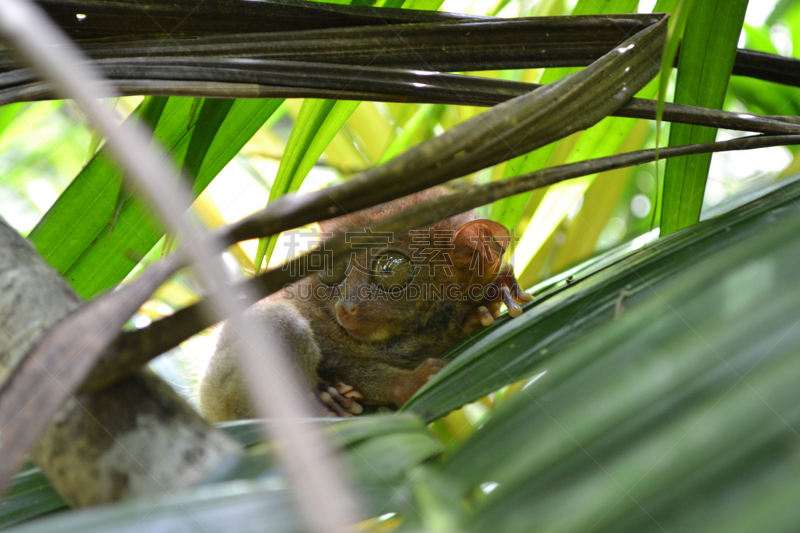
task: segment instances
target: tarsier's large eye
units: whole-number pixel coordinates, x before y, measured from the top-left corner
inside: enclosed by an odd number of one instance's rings
[[[339,261],[334,264],[332,268],[321,271],[318,275],[318,279],[323,283],[330,286],[339,285],[345,278],[346,269],[347,265],[347,261]]]
[[[409,257],[399,251],[389,250],[378,255],[373,261],[371,270],[373,281],[378,287],[386,291],[390,291],[399,290],[413,279],[413,266]]]

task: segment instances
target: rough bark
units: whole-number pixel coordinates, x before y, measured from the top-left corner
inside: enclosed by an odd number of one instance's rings
[[[232,465],[241,452],[239,446],[204,420],[165,383],[152,373],[142,372],[103,391],[72,396],[32,451],[32,457],[54,486],[71,505],[81,506],[170,492],[187,487]],[[81,301],[57,272],[50,268],[27,241],[0,219],[0,384],[4,383],[45,331],[78,307]]]

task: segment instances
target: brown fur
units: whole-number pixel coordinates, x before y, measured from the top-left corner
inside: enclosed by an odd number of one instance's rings
[[[410,234],[398,236],[385,248],[370,251],[373,258],[386,250],[398,251],[411,258],[418,271],[400,292],[390,294],[378,288],[372,275],[354,265],[371,266],[366,253],[362,250],[344,261],[354,267],[339,285],[327,286],[316,273],[257,303],[254,312],[262,319],[277,325],[307,381],[330,386],[337,377],[360,392],[366,404],[400,406],[446,363],[436,357],[466,335],[465,321],[483,300],[481,289],[497,277],[508,240],[508,230],[493,222],[479,219],[473,211],[446,219],[427,229],[426,235],[442,237],[446,231],[453,237],[437,243],[438,256],[426,249],[427,239],[415,242]],[[214,421],[250,415],[247,401],[242,398],[243,386],[232,362],[232,341],[224,328],[218,346],[201,385],[201,409]],[[362,231],[373,222],[395,214],[421,201],[447,193],[442,189],[433,189],[323,223],[323,231]],[[468,297],[452,299],[447,297],[417,298],[408,296],[422,293],[425,287],[441,287]],[[430,268],[437,259],[442,262]],[[470,285],[478,286],[468,293]]]

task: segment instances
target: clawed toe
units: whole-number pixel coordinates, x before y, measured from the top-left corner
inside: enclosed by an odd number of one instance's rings
[[[318,390],[318,397],[333,413],[341,417],[349,417],[363,413],[363,406],[357,402],[363,400],[364,396],[358,391],[351,386],[342,382],[337,375],[335,377],[335,386],[321,386]]]
[[[363,413],[363,407],[351,398],[346,397],[341,394],[333,387],[327,387],[319,393],[319,399],[337,415],[341,417],[350,417]]]
[[[352,386],[341,381],[338,375],[335,375],[335,385],[337,392],[346,398],[356,401],[364,401],[364,395],[358,391]],[[360,412],[355,414],[359,414]]]
[[[512,265],[506,264],[500,271],[497,277],[488,288],[488,299],[490,303],[499,304],[500,301],[507,307],[510,317],[516,317],[522,314],[522,308],[520,304],[529,302],[533,300],[533,296],[522,290],[519,285],[514,274]]]

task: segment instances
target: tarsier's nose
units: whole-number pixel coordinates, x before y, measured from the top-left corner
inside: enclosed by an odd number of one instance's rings
[[[355,317],[358,312],[358,305],[350,300],[338,300],[335,306],[337,313],[340,317],[348,316],[349,317]]]

